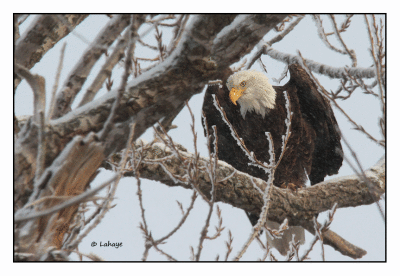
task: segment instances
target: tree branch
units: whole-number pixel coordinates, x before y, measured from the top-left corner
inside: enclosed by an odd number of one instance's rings
[[[331,78],[341,78],[346,79],[348,74],[354,77],[359,78],[374,78],[376,74],[375,68],[370,68],[354,67],[350,68],[342,67],[334,67],[319,63],[309,59],[305,59],[306,64],[313,72],[325,75]],[[298,55],[293,55],[286,53],[281,52],[267,45],[263,46],[264,51],[263,53],[267,55],[276,60],[278,60],[288,64],[298,63]]]
[[[145,130],[182,107],[183,103],[194,95],[201,92],[209,79],[219,79],[223,76],[231,73],[229,65],[239,59],[254,47],[264,35],[278,23],[285,16],[281,15],[264,15],[250,17],[241,23],[243,33],[234,35],[238,39],[241,34],[250,39],[250,41],[237,39],[229,44],[226,36],[233,35],[234,29],[222,32],[217,41],[214,40],[224,27],[232,23],[236,15],[200,15],[194,17],[185,31],[175,50],[161,63],[128,83],[119,108],[115,117],[114,124],[121,126],[132,119],[136,122],[134,140],[141,136]],[[117,97],[118,90],[113,90],[90,104],[84,105],[56,120],[50,122],[47,133],[48,144],[54,145],[47,154],[46,162],[50,163],[73,137],[78,134],[84,135],[92,131],[97,132],[101,130],[109,115],[113,103]],[[17,141],[15,178],[17,185],[31,185],[34,174],[37,139],[33,135],[35,131],[31,128],[27,128],[21,134],[22,138]],[[228,46],[235,47],[235,52],[224,56],[223,53],[215,53],[213,46],[217,49]],[[258,29],[248,28],[242,24],[252,20],[256,22]],[[117,152],[125,146],[122,142],[109,149]],[[214,54],[219,59],[220,65],[206,57]],[[128,131],[129,127],[125,126],[119,129]],[[262,23],[269,26],[261,28]]]
[[[65,114],[71,110],[71,106],[76,96],[81,89],[94,65],[102,55],[120,34],[129,24],[130,15],[119,15],[112,18],[91,44],[82,56],[81,58],[69,75],[65,82],[63,87],[57,96],[55,110],[52,118],[58,118]],[[144,14],[139,17],[144,22]],[[141,24],[139,22],[137,29]]]
[[[373,190],[355,175],[332,179],[294,192],[289,189],[283,189],[273,186],[271,193],[271,204],[268,215],[268,219],[281,223],[287,218],[290,226],[302,226],[314,235],[315,228],[312,220],[317,214],[331,209],[336,202],[338,208],[351,207],[373,204],[375,200],[385,193],[385,158],[383,157],[376,165],[365,172],[368,179],[373,186]],[[216,202],[220,201],[252,213],[260,213],[263,203],[262,195],[254,186],[252,180],[263,190],[265,185],[264,181],[252,177],[244,173],[237,171],[233,177],[227,178],[236,170],[224,161],[218,161],[217,182],[215,186]],[[179,150],[182,161],[172,154],[172,150],[160,143],[144,144],[144,159],[139,169],[140,177],[157,181],[169,186],[178,186],[189,189],[193,187],[182,182],[173,181],[170,176],[182,177],[186,174],[185,161],[194,158],[193,154],[183,150]],[[331,246],[345,255],[355,258],[361,258],[366,252],[346,241],[329,229],[324,235],[324,243]],[[206,171],[199,171],[199,178],[198,187],[202,193],[208,197],[211,190],[210,178]],[[169,173],[160,167],[159,162],[150,161],[166,157],[169,156],[169,162],[163,162]],[[207,158],[200,157],[199,162],[199,167],[205,166],[209,162]],[[118,162],[118,156],[112,156],[112,162]],[[111,165],[103,163],[104,168],[110,169]],[[125,176],[132,176],[133,172],[128,172]],[[141,147],[142,143],[136,143],[136,147]],[[182,145],[176,148],[183,149]]]
[[[86,14],[68,14],[64,15],[59,15],[65,18],[70,24],[70,29],[54,18],[54,15],[42,15],[38,16],[26,31],[21,36],[16,42],[15,47],[15,58],[17,63],[29,69],[31,69],[56,43],[67,35],[89,15]],[[16,88],[21,81],[17,78],[15,85]]]

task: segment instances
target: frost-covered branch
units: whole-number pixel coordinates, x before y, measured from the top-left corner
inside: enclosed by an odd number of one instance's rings
[[[358,130],[362,132],[371,140],[383,147],[385,146],[385,141],[383,140],[378,140],[375,138],[370,134],[360,125],[355,122],[343,109],[337,102],[333,96],[331,95],[334,93],[328,93],[323,86],[319,83],[318,79],[315,78],[307,64],[305,59],[302,56],[300,52],[299,53],[299,63],[306,71],[310,77],[314,82],[316,85],[319,92],[320,93],[331,101],[337,109],[341,111],[341,112],[349,121],[349,122],[353,124],[356,130]],[[346,72],[348,72],[348,70],[346,67]]]
[[[380,31],[376,23],[374,14],[372,15],[374,31],[372,34],[371,29],[368,19],[367,15],[364,15],[365,20],[370,40],[370,44],[371,46],[370,50],[374,63],[374,70],[376,74],[376,79],[378,84],[382,114],[381,120],[382,120],[381,126],[382,136],[385,137],[386,113],[386,83],[385,79],[386,73],[386,65],[384,64],[386,55],[384,45],[384,39],[382,31],[384,27],[381,19],[380,24]]]
[[[241,149],[250,161],[249,165],[251,165],[259,168],[263,170],[268,174],[270,173],[270,169],[276,164],[265,164],[259,161],[254,154],[254,152],[252,152],[248,149],[243,140],[237,133],[235,129],[231,124],[228,119],[225,112],[221,106],[220,105],[218,100],[215,95],[216,94],[212,94],[214,105],[218,112],[219,111],[221,115],[221,117],[230,130],[231,131],[231,135],[235,140],[237,144]]]
[[[304,17],[303,15],[299,15],[296,20],[289,25],[283,32],[277,35],[273,38],[264,44],[271,46],[275,43],[279,42],[280,41],[294,29],[300,22]],[[264,51],[262,47],[258,47],[261,48],[255,53],[250,61],[247,66],[247,69],[250,69],[255,62],[256,60],[260,59],[260,58]]]
[[[357,61],[356,54],[354,50],[348,48],[341,35],[337,27],[335,17],[332,13],[330,16],[335,34],[338,39],[342,45],[342,46],[345,50],[345,54],[346,52],[350,57],[352,61],[352,67],[356,67],[357,65]]]
[[[317,14],[312,16],[315,22],[317,28],[317,32],[322,41],[323,41],[328,48],[338,53],[342,54],[346,54],[346,52],[333,46],[329,41],[325,32],[320,15]]]
[[[319,63],[315,61],[309,59],[305,59],[306,64],[313,72],[325,75],[331,78],[346,78],[347,74],[346,69],[348,70],[348,74],[350,74],[355,77],[360,78],[375,78],[375,72],[374,68],[364,68],[358,67],[354,68],[338,67],[334,67]],[[263,49],[263,54],[265,54],[276,60],[278,60],[288,64],[297,63],[299,64],[298,57],[299,56],[281,52],[264,44]]]
[[[286,100],[285,104],[287,111],[287,117],[285,120],[286,131],[285,135],[282,135],[282,144],[281,153],[278,161],[276,161],[273,140],[270,132],[266,132],[265,135],[268,140],[270,160],[268,164],[266,163],[261,164],[255,157],[254,154],[249,153],[243,141],[240,137],[234,137],[234,138],[248,157],[251,156],[254,161],[251,162],[258,162],[269,176],[263,191],[260,188],[252,179],[253,186],[263,195],[263,202],[264,202],[257,224],[253,227],[253,231],[250,237],[236,257],[234,261],[239,261],[253,240],[257,237],[267,221],[268,213],[270,206],[271,195],[275,172],[279,165],[283,157],[286,150],[286,145],[291,133],[291,123],[292,113],[290,107],[290,101],[286,91],[283,93]],[[214,100],[214,104],[221,114],[223,119],[231,130],[231,135],[237,136],[236,132],[219,105],[218,101],[216,99],[215,95],[213,95]]]
[[[164,61],[130,81],[129,81],[113,122],[113,134],[115,139],[120,139],[112,143],[108,140],[105,154],[108,155],[123,148],[125,144],[120,137],[128,137],[127,133],[130,120],[136,120],[134,141],[147,129],[163,118],[173,118],[191,96],[201,92],[208,80],[215,79],[221,79],[229,71],[229,66],[253,48],[265,34],[285,17],[281,15],[268,15],[250,16],[242,22],[242,34],[235,34],[238,38],[242,35],[252,40],[239,39],[232,43],[228,36],[233,35],[234,28],[224,31],[224,27],[230,25],[237,15],[198,15],[193,17],[187,25],[176,48]],[[91,131],[96,132],[100,131],[109,115],[114,102],[119,92],[115,89],[98,99],[78,108],[56,120],[49,121],[47,134],[48,144],[57,146],[51,146],[46,156],[50,156],[47,162],[51,162],[60,152],[68,141],[72,139],[76,134],[86,134]],[[35,167],[36,147],[35,143],[37,135],[32,128],[26,128],[21,136],[23,140],[17,141],[16,162],[15,179],[17,183],[31,183],[34,176]],[[234,55],[214,52],[228,45],[235,48],[237,52]],[[257,21],[254,26],[246,27],[245,22],[249,23]],[[218,64],[208,57],[212,56],[218,59]]]
[[[261,14],[256,15],[240,15],[236,17],[234,21],[223,29],[221,31],[214,40],[211,55],[217,64],[223,67],[228,66],[235,62],[239,61],[238,56],[243,56],[249,53],[253,48],[264,36],[267,32],[275,27],[279,23],[288,15],[280,14],[269,14],[271,15]],[[237,42],[247,42],[243,44]],[[255,45],[251,43],[256,42]]]
[[[374,203],[374,198],[378,198],[385,193],[385,161],[383,157],[376,165],[365,172],[368,179],[375,187],[373,191],[356,175],[336,178],[294,192],[289,189],[283,189],[272,186],[270,206],[268,213],[268,219],[281,223],[287,218],[291,226],[299,225],[314,234],[314,229],[312,218],[319,213],[330,210],[336,202],[339,208],[360,206]],[[263,197],[259,190],[254,187],[253,181],[263,190],[267,184],[263,181],[252,177],[244,173],[236,171],[233,177],[227,178],[234,172],[234,168],[222,161],[218,161],[216,192],[215,202],[220,201],[253,213],[260,212],[264,204]],[[169,186],[178,186],[188,189],[193,189],[190,185],[174,182],[170,178],[157,164],[142,164],[139,169],[140,177],[158,181]],[[324,243],[332,246],[343,254],[359,259],[365,252],[350,244],[329,230],[324,237]],[[163,144],[158,143],[148,144],[144,143],[144,158],[162,158],[173,152]],[[198,187],[206,197],[210,198],[211,185],[208,171],[199,170]],[[172,174],[183,176],[187,173],[184,164],[174,156],[166,165]],[[180,149],[180,155],[186,159],[194,158],[193,154]],[[206,158],[199,157],[199,166],[204,167],[210,161]],[[132,172],[128,172],[124,175],[133,176]],[[371,198],[372,191],[375,196]],[[137,148],[141,143],[136,143]]]

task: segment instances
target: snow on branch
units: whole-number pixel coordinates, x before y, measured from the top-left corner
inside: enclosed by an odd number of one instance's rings
[[[71,106],[76,96],[80,91],[93,67],[107,49],[127,26],[129,26],[130,20],[130,15],[117,15],[112,18],[89,46],[88,48],[76,64],[74,68],[70,73],[56,99],[57,104],[57,108],[53,114],[53,118],[58,118],[65,114],[71,110]],[[144,15],[135,16],[135,24],[132,23],[137,30],[144,21]]]
[[[214,38],[211,55],[218,65],[222,67],[228,66],[240,60],[240,58],[249,53],[258,42],[261,41],[265,34],[285,19],[288,16],[284,14],[258,14],[254,15],[238,15],[233,22],[222,29],[220,33]]]
[[[331,78],[342,78],[346,79],[348,74],[357,78],[374,78],[376,74],[374,68],[366,68],[358,67],[354,68],[338,67],[334,67],[319,63],[315,61],[309,59],[305,59],[306,64],[313,72],[325,75]],[[296,63],[299,64],[298,56],[286,53],[281,52],[267,45],[264,45],[264,51],[263,53],[267,55],[276,60],[278,60],[288,64]]]
[[[323,27],[321,16],[316,14],[312,17],[314,20],[317,28],[317,32],[322,41],[323,41],[328,48],[332,50],[341,54],[346,54],[346,52],[333,46],[328,40],[327,36]]]

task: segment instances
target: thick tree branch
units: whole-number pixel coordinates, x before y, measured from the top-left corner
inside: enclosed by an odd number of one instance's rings
[[[39,114],[41,112],[45,113],[46,98],[45,83],[45,79],[41,76],[36,74],[32,74],[28,69],[16,63],[15,68],[15,72],[19,75],[26,80],[32,89],[34,94],[34,106],[33,121],[38,124],[40,123]]]
[[[57,42],[66,36],[89,15],[85,14],[67,14],[65,15],[59,15],[65,18],[70,24],[70,28],[55,18],[54,15],[39,15],[35,20],[16,42],[15,47],[15,62],[29,69],[31,69]],[[20,81],[19,77],[15,82],[15,87],[17,87]]]
[[[66,80],[63,87],[57,96],[55,110],[52,118],[58,118],[65,114],[71,110],[71,106],[76,96],[81,89],[93,67],[100,57],[106,52],[108,48],[129,24],[130,15],[118,15],[113,17],[98,35],[82,56],[81,58]],[[144,14],[137,17],[137,25],[135,23],[136,31],[144,21]]]
[[[123,29],[122,15],[113,17],[102,32],[106,36],[98,36],[99,40],[88,48],[81,63],[77,64],[67,81],[69,92],[59,95],[59,118],[39,128],[36,115],[26,121],[19,131],[15,145],[15,194],[15,209],[27,210],[27,202],[48,210],[72,194],[82,193],[88,186],[101,162],[112,153],[126,147],[130,123],[134,122],[134,141],[148,128],[158,121],[168,131],[173,120],[182,109],[184,103],[194,95],[201,92],[210,79],[222,79],[231,73],[230,66],[252,50],[267,32],[285,19],[286,15],[269,15],[200,15],[191,17],[188,26],[180,28],[177,41],[161,62],[131,81],[124,87],[122,96],[116,105],[118,91],[114,90],[95,101],[90,102],[108,74],[121,57],[121,49],[117,49],[99,76],[101,83],[96,84],[85,104],[68,113],[72,102],[90,72],[93,65]],[[300,225],[313,234],[315,230],[312,220],[316,214],[331,209],[334,203],[340,208],[370,204],[379,199],[385,191],[385,158],[365,173],[370,182],[368,186],[356,176],[341,177],[295,192],[272,187],[271,195],[272,199],[268,219],[281,223],[286,217],[291,225]],[[87,16],[58,15],[54,16],[38,16],[33,26],[16,41],[16,61],[29,69],[57,42]],[[141,177],[162,182],[166,185],[193,189],[186,179],[190,170],[187,166],[198,158],[177,144],[177,155],[163,144],[146,144],[145,155],[138,172]],[[263,202],[259,189],[264,190],[265,182],[236,171],[226,163],[220,161],[214,188],[214,199],[253,213],[260,212]],[[32,221],[31,235],[25,240],[18,240],[20,249],[30,250],[30,244],[44,248],[59,247],[63,244],[66,228],[76,216],[78,204],[58,212],[58,219],[55,213],[40,219],[39,228],[34,228],[38,220]],[[343,79],[343,69],[349,75],[368,78],[374,77],[375,71],[368,68],[334,68],[306,60],[314,71]],[[342,253],[353,258],[359,258],[364,255],[365,251],[349,243],[333,232],[329,230],[323,234],[323,241]],[[202,169],[211,162],[205,158],[199,158],[198,192],[209,197],[212,181],[208,172]],[[289,63],[295,62],[298,57],[281,53],[269,47],[263,47],[262,52]],[[94,133],[103,129],[107,119],[109,124],[107,139],[98,141]],[[43,158],[38,162],[39,133],[46,138],[46,149],[42,151]],[[38,163],[43,163],[44,173],[40,179],[37,172],[42,170]],[[120,40],[119,46],[126,47],[126,37]],[[112,106],[118,106],[115,113],[111,112]],[[102,162],[106,168],[110,168],[109,164]],[[260,189],[254,188],[255,182]],[[118,158],[113,156],[110,162]],[[60,161],[69,160],[68,164]],[[16,86],[20,83],[17,77]]]
[[[29,198],[28,205],[18,210],[16,217],[20,219],[20,223],[16,229],[25,229],[17,234],[16,246],[20,252],[25,252],[34,253],[34,260],[41,258],[47,254],[47,250],[54,248],[60,249],[64,242],[65,235],[69,234],[69,229],[78,211],[79,203],[74,200],[70,201],[68,207],[61,210],[56,213],[51,213],[60,209],[54,206],[59,205],[62,200],[66,198],[82,194],[88,187],[90,183],[94,178],[103,158],[104,146],[97,141],[97,137],[92,133],[86,137],[76,136],[68,145],[64,150],[63,154],[60,154],[51,166],[47,168],[33,186],[33,191]],[[46,211],[50,213],[35,220],[23,222],[24,218],[31,218],[37,216],[37,214],[44,215]]]
[[[371,204],[385,193],[385,158],[383,157],[376,165],[365,172],[368,179],[372,184],[373,188],[369,187],[355,175],[335,178],[310,187],[293,192],[289,189],[283,189],[272,186],[271,204],[267,219],[282,223],[286,217],[290,225],[294,226],[298,225],[303,227],[313,234],[315,230],[312,219],[318,214],[331,209],[336,202],[339,208],[352,207]],[[183,157],[182,161],[172,154],[171,150],[163,144],[157,143],[144,145],[145,151],[145,157],[139,169],[140,177],[157,181],[169,186],[177,186],[192,189],[191,185],[175,180],[180,179],[188,172],[184,161],[194,158],[193,154],[186,151],[179,145],[175,146],[180,149],[179,154]],[[216,200],[223,202],[252,213],[259,213],[263,205],[262,195],[253,185],[251,176],[237,171],[233,177],[226,178],[233,174],[234,168],[222,161],[218,161],[217,182],[215,186]],[[366,252],[346,241],[329,229],[324,235],[324,243],[332,246],[343,254],[355,258],[361,258]],[[210,180],[207,172],[200,170],[198,187],[204,195],[209,195],[211,188]],[[253,178],[253,180],[261,189],[265,188],[265,181]],[[199,167],[205,166],[209,161],[205,158],[199,158]],[[163,163],[163,169],[158,160],[168,157],[169,161]],[[113,156],[112,161],[118,162],[118,157]],[[104,167],[110,169],[111,165],[103,163]],[[134,172],[126,173],[126,176],[132,176]],[[141,147],[142,143],[137,143],[135,147]],[[176,176],[173,180],[170,175]]]
[[[224,53],[216,54],[221,64],[217,64],[208,58],[213,52],[213,48],[216,44],[216,49],[229,45],[226,35],[234,35],[224,31],[216,43],[214,40],[224,27],[232,23],[236,15],[200,15],[194,17],[186,29],[176,49],[160,64],[128,83],[113,124],[123,126],[132,119],[136,122],[134,131],[136,140],[147,128],[181,108],[183,103],[194,95],[201,92],[208,80],[220,78],[224,75],[230,74],[229,64],[238,60],[260,41],[262,37],[280,21],[285,16],[271,15],[256,16],[252,18],[259,25],[266,23],[267,27],[255,30],[243,27],[242,34],[237,33],[234,37],[241,35],[251,38],[251,41],[236,39],[230,47],[235,47],[237,54],[224,56],[227,61],[223,61]],[[71,139],[77,134],[84,135],[92,131],[97,132],[101,130],[110,113],[111,108],[118,92],[114,90],[97,100],[73,111],[56,120],[51,121],[47,133],[48,143],[54,146],[47,153],[47,165],[51,162]],[[16,168],[15,173],[16,185],[31,185],[35,168],[36,145],[35,147],[36,136],[32,128],[27,128],[21,131],[21,138],[16,143]],[[125,146],[122,141],[113,146],[110,150],[119,151]],[[120,129],[129,130],[126,126]],[[126,131],[125,138],[129,136]],[[270,16],[275,20],[269,20]]]

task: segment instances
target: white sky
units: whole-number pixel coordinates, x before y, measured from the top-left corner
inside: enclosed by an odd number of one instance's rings
[[[118,204],[106,216],[99,227],[92,231],[90,235],[84,239],[79,248],[81,252],[88,253],[93,252],[108,261],[139,261],[144,251],[142,234],[138,228],[140,220],[140,212],[136,193],[137,187],[135,178],[126,178],[121,181],[113,204]],[[369,252],[361,261],[385,261],[385,225],[375,205],[352,208],[344,208],[337,211],[331,229],[350,242]],[[154,182],[142,180],[143,200],[148,225],[155,239],[163,236],[175,227],[180,218],[180,212],[176,200],[181,201],[185,209],[189,205],[192,191],[181,188],[173,188]],[[333,66],[351,65],[350,59],[346,56],[334,53],[327,49],[317,34],[315,25],[309,15],[286,38],[272,47],[282,52],[296,54],[299,49],[304,57]],[[244,212],[229,205],[218,203],[222,210],[223,224],[226,228],[221,237],[214,241],[205,240],[201,260],[214,260],[217,254],[223,259],[226,251],[227,229],[231,230],[234,238],[233,249],[230,258],[234,257],[250,234],[251,226]],[[200,233],[207,215],[208,207],[199,197],[186,223],[165,245],[159,246],[164,250],[178,260],[189,261],[189,246],[193,246],[196,252]],[[59,88],[88,45],[73,34],[57,44],[31,71],[44,76],[46,80],[46,92],[51,92],[58,63],[62,42],[67,42],[63,69]],[[381,139],[378,125],[379,103],[373,96],[362,94],[358,89],[349,100],[340,102],[342,107],[357,122],[376,138]],[[355,130],[339,111],[333,108],[340,127],[366,169],[375,164],[384,155],[384,150],[369,140],[362,134]],[[356,50],[359,67],[369,67],[372,63],[368,50],[369,46],[363,17],[357,16],[352,19],[351,28],[342,35],[349,48]],[[189,114],[186,107],[173,122],[179,128],[169,131],[172,138],[190,151],[194,151],[190,127]],[[18,87],[15,99],[15,115],[28,115],[33,113],[33,104],[32,92],[25,81]],[[109,17],[98,15],[87,18],[75,31],[83,36],[91,42],[107,21]],[[200,118],[204,92],[193,97],[189,103],[196,117],[196,130],[198,134],[198,148],[201,156],[208,156]],[[278,78],[285,65],[264,55],[263,61],[267,68],[269,79]],[[325,246],[325,258],[330,261],[352,261],[354,260],[335,251],[330,246]],[[242,260],[250,261],[259,259],[263,253],[254,241]],[[123,242],[123,247],[118,249],[91,247],[91,241],[102,242]],[[315,74],[327,90],[336,90],[338,81]],[[88,87],[104,61],[104,56],[97,63],[83,89]],[[319,243],[310,255],[311,261],[321,261],[320,247]],[[167,259],[152,249],[147,260],[162,261]],[[337,176],[354,174],[348,165],[344,163]],[[113,74],[114,88],[119,86],[121,67]],[[104,172],[96,178],[99,183],[111,177],[111,172]],[[214,225],[217,225],[217,217],[214,212],[209,231],[211,236],[214,232]],[[148,56],[148,50],[136,48],[135,56]],[[306,243],[300,251],[300,256],[307,247],[312,237],[306,230]],[[152,140],[152,131],[148,131],[141,137],[148,141]],[[146,36],[146,41],[155,45],[153,34]],[[263,40],[267,41],[277,34],[272,30]],[[170,35],[167,31],[163,31],[163,38],[166,45]],[[329,20],[325,16],[324,21],[325,30],[330,30]],[[30,23],[26,22],[21,27],[21,34]],[[257,62],[252,68],[262,71]],[[322,213],[318,219],[321,223],[325,217]],[[340,46],[334,39],[330,39],[332,44]],[[106,93],[104,88],[97,98]],[[275,256],[282,260],[281,256],[275,251]],[[343,17],[337,16],[337,21],[341,22]],[[350,156],[344,144],[345,154]],[[285,78],[280,85],[287,83]],[[385,201],[380,203],[384,209]],[[80,97],[75,102],[79,103]]]

